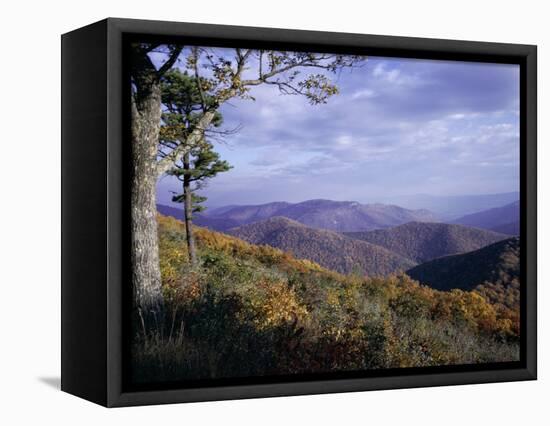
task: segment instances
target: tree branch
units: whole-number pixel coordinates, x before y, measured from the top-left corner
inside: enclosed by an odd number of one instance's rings
[[[165,157],[158,161],[157,160],[156,170],[157,176],[160,176],[167,172],[181,156],[189,152],[199,144],[203,139],[205,130],[211,123],[215,116],[215,111],[207,111],[201,118],[194,129],[188,137],[185,142],[181,144]]]
[[[248,58],[252,52],[252,49],[250,49],[243,55],[240,51],[240,49],[237,49],[238,62],[237,63],[237,69],[235,75],[236,78],[240,78],[240,76],[242,73],[244,69],[244,67]]]
[[[201,100],[202,108],[203,112],[206,112],[207,108],[206,103],[206,101],[202,87],[198,68],[198,49],[196,46],[193,50],[194,58],[193,64],[194,68],[195,76],[199,94]]]
[[[256,86],[268,82],[269,78],[282,74],[295,68],[306,68],[308,67],[329,70],[333,70],[336,66],[332,64],[324,64],[319,62],[322,61],[332,60],[339,57],[337,55],[333,55],[323,54],[313,58],[309,57],[303,59],[303,60],[292,63],[277,69],[272,69],[271,71],[264,74],[261,71],[261,61],[260,64],[260,68],[259,77],[256,79],[244,80],[241,84],[248,86]],[[345,66],[349,67],[353,66],[353,62],[351,62]],[[260,55],[260,61],[262,58]]]
[[[180,54],[183,49],[183,46],[176,45],[173,49],[170,55],[170,56],[164,64],[158,69],[157,74],[158,78],[162,77],[174,64],[178,58]]]

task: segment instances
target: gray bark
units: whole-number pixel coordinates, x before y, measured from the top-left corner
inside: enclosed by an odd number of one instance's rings
[[[131,229],[132,233],[131,252],[134,307],[140,316],[144,334],[149,330],[161,330],[163,318],[163,302],[161,276],[159,260],[158,237],[156,214],[156,183],[158,175],[156,171],[159,133],[161,121],[161,97],[160,78],[175,64],[183,46],[171,46],[170,55],[164,64],[157,71],[148,54],[159,46],[154,44],[148,45],[137,44],[132,46],[132,80],[136,90],[132,95],[131,125],[133,174],[131,184]]]
[[[163,304],[159,258],[156,212],[156,184],[157,176],[156,169],[158,141],[161,119],[161,93],[159,84],[153,84],[149,92],[138,101],[134,100],[132,104],[132,143],[133,177],[131,188],[131,203],[132,253],[134,301],[140,314],[146,317],[146,326],[152,318],[158,321],[158,316],[162,312]]]

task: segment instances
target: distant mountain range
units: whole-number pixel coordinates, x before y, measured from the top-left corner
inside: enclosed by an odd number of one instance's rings
[[[452,223],[437,222],[431,212],[424,209],[412,210],[392,205],[320,200],[310,200],[299,203],[276,202],[259,205],[226,206],[210,210],[207,214],[196,215],[193,224],[227,233],[253,244],[271,246],[291,253],[296,257],[310,260],[335,271],[347,274],[356,273],[379,276],[408,270],[413,278],[421,277],[427,284],[442,287],[469,285],[467,270],[464,280],[460,277],[462,273],[457,265],[467,267],[478,258],[474,256],[467,262],[451,256],[479,252],[485,248],[519,233],[519,204],[517,200],[503,205],[460,217]],[[158,204],[157,209],[162,214],[183,220],[183,210]],[[471,267],[476,279],[494,267],[492,262],[485,266],[480,261]],[[439,276],[450,271],[459,276],[446,281]]]
[[[411,222],[388,229],[360,232],[344,233],[349,237],[369,242],[385,248],[417,263],[425,262],[435,258],[452,254],[462,253],[478,249],[492,243],[508,238],[510,236],[485,230],[455,224]]]
[[[333,231],[314,229],[284,217],[275,217],[228,230],[227,233],[256,245],[268,245],[291,253],[298,258],[311,260],[325,267],[343,273],[358,272],[369,275],[385,275],[401,271],[427,261],[452,254],[469,252],[509,237],[490,231],[452,224],[412,222],[389,229],[365,232],[339,233]]]
[[[226,231],[231,228],[260,221],[277,216],[291,219],[312,228],[332,230],[340,232],[349,231],[366,231],[394,226],[412,221],[432,222],[437,220],[434,214],[425,209],[411,210],[393,205],[377,204],[364,204],[348,201],[311,200],[298,203],[276,202],[259,205],[233,206],[228,206],[212,210],[195,217],[194,224],[219,231]],[[159,206],[158,209],[161,213],[180,218],[182,217],[182,213],[172,211],[173,207]]]
[[[519,238],[510,238],[464,254],[442,257],[417,266],[406,272],[410,277],[434,288],[441,290],[448,290],[454,288],[469,290],[488,283],[504,286],[518,285],[519,275]]]
[[[245,225],[227,231],[227,233],[253,244],[260,245],[268,245],[292,253],[295,257],[310,260],[335,271],[347,274],[354,272],[375,276],[387,275],[397,271],[403,271],[413,266],[414,262],[379,246],[363,241],[352,239],[333,231],[310,228],[296,221],[283,217],[273,217],[266,220]]]
[[[514,235],[516,236],[520,235],[520,223],[518,219],[517,221],[516,221],[495,226],[495,227],[491,228],[493,231],[509,235]]]
[[[475,227],[494,230],[501,230],[510,235],[519,235],[519,224],[520,206],[519,201],[515,201],[515,202],[502,206],[467,215],[454,220],[453,223]]]
[[[184,214],[182,209],[177,208],[160,204],[157,204],[157,212],[163,215],[172,217],[176,219],[181,220],[183,221],[184,217]]]
[[[427,209],[434,213],[443,221],[447,221],[455,219],[459,217],[512,203],[519,199],[519,192],[476,195],[439,196],[419,194],[419,195],[404,196],[396,198],[388,198],[388,201],[410,209]]]

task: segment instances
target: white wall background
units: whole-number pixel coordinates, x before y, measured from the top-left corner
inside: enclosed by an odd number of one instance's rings
[[[330,2],[285,0],[247,2],[243,0],[215,0],[192,2],[183,0],[67,1],[38,1],[19,0],[1,2],[0,131],[1,154],[0,265],[0,424],[79,424],[83,425],[132,424],[262,424],[269,425],[400,424],[445,425],[488,424],[508,425],[548,423],[549,374],[548,370],[550,293],[546,287],[550,278],[548,241],[550,209],[547,187],[550,177],[549,127],[550,103],[546,76],[550,75],[550,34],[544,1],[464,0],[451,2],[418,0],[376,1],[339,0]],[[532,382],[237,401],[107,410],[58,391],[60,344],[60,34],[103,18],[107,16],[395,35],[538,44],[539,48],[539,216],[539,381]]]

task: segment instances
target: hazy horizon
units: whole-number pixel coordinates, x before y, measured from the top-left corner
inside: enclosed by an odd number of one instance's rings
[[[291,201],[284,199],[274,199],[269,201],[256,203],[239,203],[219,204],[205,203],[208,207],[208,209],[213,209],[233,205],[237,206],[256,205],[260,205],[273,203],[284,202],[291,204],[297,204],[309,201],[320,200],[340,202],[356,202],[362,204],[389,204],[400,205],[399,198],[417,198],[425,197],[442,198],[483,197],[505,195],[517,195],[519,198],[519,191],[510,191],[508,192],[504,192],[485,194],[464,194],[442,195],[425,194],[425,193],[397,196],[386,199],[381,198],[368,201],[364,201],[349,199],[323,198],[308,198],[295,201]],[[169,193],[168,196],[163,199],[165,200],[157,198],[157,204],[183,209],[183,205],[180,203],[174,203],[170,200],[171,196]]]

